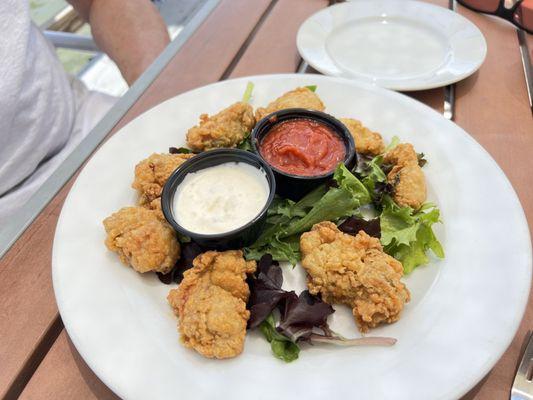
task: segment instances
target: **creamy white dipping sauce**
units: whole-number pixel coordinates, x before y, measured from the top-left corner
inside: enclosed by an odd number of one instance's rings
[[[266,204],[269,194],[269,185],[264,171],[244,162],[228,162],[187,174],[182,182],[178,185],[173,201],[173,213],[176,220],[182,227],[192,232],[204,234],[216,234],[228,232],[243,226],[256,217]]]

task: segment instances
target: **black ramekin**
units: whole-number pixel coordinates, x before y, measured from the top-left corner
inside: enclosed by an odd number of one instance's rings
[[[337,119],[330,115],[319,111],[297,108],[291,108],[278,111],[266,116],[257,123],[251,134],[251,140],[254,152],[259,155],[264,162],[268,164],[273,171],[276,179],[277,189],[277,194],[282,197],[291,199],[297,201],[320,184],[332,178],[334,173],[334,170],[326,174],[313,176],[305,176],[290,174],[283,171],[271,165],[262,156],[260,152],[260,145],[262,140],[275,125],[288,120],[303,119],[313,120],[321,123],[331,128],[342,140],[345,146],[346,152],[344,163],[350,170],[357,163],[354,139],[346,126]]]
[[[268,164],[255,154],[237,149],[219,149],[204,152],[186,161],[171,175],[164,186],[161,198],[162,211],[166,219],[175,230],[188,237],[203,247],[216,250],[237,249],[250,245],[257,239],[263,228],[267,217],[267,211],[274,197],[276,189],[276,182],[272,171]],[[228,162],[243,162],[264,170],[270,189],[269,196],[265,205],[259,214],[252,220],[244,226],[228,232],[217,234],[203,234],[192,232],[184,228],[175,220],[172,209],[174,195],[178,186],[183,180],[187,174]]]

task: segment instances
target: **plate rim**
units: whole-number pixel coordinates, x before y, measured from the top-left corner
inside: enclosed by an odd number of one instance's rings
[[[396,79],[397,84],[382,85],[376,82],[372,83],[366,80],[351,76],[341,71],[341,74],[332,74],[313,60],[307,56],[305,48],[301,42],[301,37],[307,23],[309,23],[320,14],[325,14],[332,8],[350,7],[350,4],[364,3],[375,4],[375,0],[351,0],[318,10],[310,16],[302,23],[298,29],[296,37],[296,44],[298,52],[304,61],[305,61],[314,69],[322,74],[327,76],[343,78],[358,82],[362,82],[390,90],[406,92],[432,89],[447,86],[463,80],[476,73],[486,60],[488,49],[487,42],[483,33],[472,21],[460,14],[447,8],[417,0],[401,0],[404,2],[416,4],[420,7],[439,9],[439,12],[448,13],[458,20],[471,26],[477,33],[483,44],[483,55],[470,71],[464,73],[445,80],[436,80],[432,83],[425,83],[402,85],[400,80]],[[383,3],[389,2],[394,4],[400,0],[378,0]],[[386,79],[394,81],[391,77]]]
[[[533,261],[531,237],[528,221],[520,199],[506,174],[486,149],[474,138],[458,125],[446,119],[434,109],[404,94],[364,82],[338,77],[326,76],[318,74],[305,74],[323,80],[329,80],[356,86],[369,91],[405,101],[414,107],[430,113],[439,118],[443,123],[461,131],[465,138],[480,149],[499,173],[519,206],[521,218],[526,228],[524,232],[528,239],[527,244],[528,284],[521,298],[521,309],[514,313],[511,332],[503,347],[474,374],[475,378],[471,383],[455,386],[456,391],[446,394],[459,397],[469,392],[493,367],[506,351],[515,337],[527,307],[532,284],[531,280],[533,273]],[[73,331],[68,314],[64,313],[65,304],[61,300],[60,287],[57,274],[57,249],[58,243],[57,238],[64,216],[63,207],[69,202],[71,195],[79,184],[79,178],[90,161],[90,158],[78,175],[68,194],[62,207],[55,231],[52,252],[52,280],[55,297],[59,312],[63,320],[65,329],[77,350],[89,367],[108,388],[118,395],[124,393],[114,384],[114,380],[110,378],[99,367],[98,357],[92,357],[80,343],[78,335]],[[288,73],[290,74],[266,74],[241,77],[212,83],[198,87],[179,94],[153,106],[122,127],[117,133],[121,131],[148,112],[180,96],[209,87],[221,86],[229,82],[242,82],[258,80],[281,79],[289,79],[295,77],[301,77],[301,74]]]

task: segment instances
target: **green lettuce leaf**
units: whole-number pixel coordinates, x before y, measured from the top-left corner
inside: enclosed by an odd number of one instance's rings
[[[243,95],[242,102],[247,103],[250,101],[252,94],[254,86],[253,82],[248,82],[244,93]]]
[[[387,178],[381,167],[383,163],[383,156],[376,156],[371,160],[363,165],[364,167],[360,174],[362,177],[362,182],[370,193],[374,193],[376,185],[376,183],[385,183],[387,180]]]
[[[300,350],[299,346],[288,338],[277,331],[275,327],[276,323],[272,314],[270,314],[258,327],[268,342],[270,342],[272,351],[274,356],[286,362],[290,362],[295,360],[298,358]]]
[[[385,196],[383,202],[383,210],[380,216],[381,231],[381,242],[384,247],[392,243],[409,245],[411,242],[416,240],[416,235],[419,225],[416,219],[413,215],[413,209],[409,207],[399,207],[389,196]]]
[[[339,189],[347,191],[353,198],[359,202],[359,206],[370,203],[371,199],[370,194],[363,184],[348,170],[344,164],[340,164],[337,168],[334,174],[334,178],[338,185]]]
[[[387,179],[386,172],[384,169],[386,170],[387,165],[384,165],[383,154],[387,152],[391,150],[400,143],[398,136],[394,136],[389,144],[381,155],[376,156],[369,161],[363,162],[357,171],[358,175],[371,194],[373,194],[375,189],[376,183],[386,183]]]
[[[244,250],[248,259],[258,259],[263,255],[269,253],[278,261],[290,261],[293,265],[300,259],[299,248],[299,234],[308,230],[316,223],[324,221],[336,221],[356,214],[358,209],[363,205],[370,203],[371,199],[368,189],[341,163],[334,172],[334,179],[338,186],[327,189],[325,185],[321,185],[296,203],[289,200],[276,199],[269,209],[266,228],[254,244]]]
[[[192,150],[189,149],[184,147],[178,147],[180,148],[173,147],[169,147],[169,153],[172,154],[188,154],[192,153]]]
[[[400,142],[400,140],[398,136],[393,136],[393,137],[391,140],[391,141],[387,147],[385,148],[383,153],[385,153],[395,148]]]
[[[295,202],[291,200],[287,199],[283,199],[279,197],[275,197],[268,211],[268,216],[276,216],[285,217],[286,220],[296,217],[303,217],[306,213],[306,209]]]
[[[191,238],[179,232],[176,232],[176,234],[177,238],[180,243],[187,243],[191,242]]]
[[[250,134],[248,132],[248,134],[242,142],[237,145],[237,148],[243,150],[251,152],[253,151],[253,147],[252,147]]]
[[[444,258],[445,255],[442,246],[434,234],[432,227],[433,224],[440,222],[440,211],[434,204],[426,203],[417,211],[409,207],[400,207],[388,196],[384,196],[383,203],[383,210],[380,217],[381,229],[381,242],[386,252],[401,262],[403,266],[405,274],[409,274],[414,269],[420,265],[428,264],[429,260],[427,254],[430,249],[438,258]]]
[[[250,132],[246,132],[244,138],[241,143],[238,144],[237,147],[239,149],[251,152],[253,151],[253,148],[251,142],[251,137]],[[244,93],[242,98],[242,102],[247,103],[250,101],[254,87],[254,86],[253,82],[248,82]]]
[[[307,194],[294,205],[298,212],[303,212],[303,216],[327,193],[328,189],[325,184],[319,186],[315,189]]]
[[[371,199],[368,191],[364,185],[342,164],[335,171],[334,178],[338,185],[338,188],[331,188],[318,200],[307,214],[302,218],[290,223],[286,230],[282,233],[281,237],[286,237],[307,231],[315,224],[324,221],[337,221],[339,218],[352,216],[360,206],[370,203]]]
[[[287,261],[294,265],[300,260],[299,241],[299,237],[297,236],[281,240],[276,235],[272,235],[268,244],[258,245],[255,244],[245,249],[245,253],[246,259],[259,261],[264,254],[271,254],[274,260]]]
[[[419,241],[415,241],[410,245],[401,245],[394,247],[391,251],[393,257],[399,260],[402,264],[404,270],[404,274],[406,275],[412,272],[417,266],[426,264],[430,261],[426,253],[423,243]]]

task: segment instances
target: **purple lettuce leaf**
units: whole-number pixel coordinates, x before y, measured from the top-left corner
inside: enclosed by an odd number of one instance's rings
[[[354,216],[347,219],[341,224],[337,227],[343,232],[355,236],[358,232],[362,230],[370,236],[378,238],[382,237],[381,236],[381,232],[380,219],[378,218],[367,220],[360,218]]]
[[[205,251],[201,246],[193,242],[181,243],[181,256],[171,271],[167,274],[157,273],[158,278],[162,283],[169,284],[173,282],[178,283],[182,281],[184,272],[193,266],[193,260],[200,254]]]

